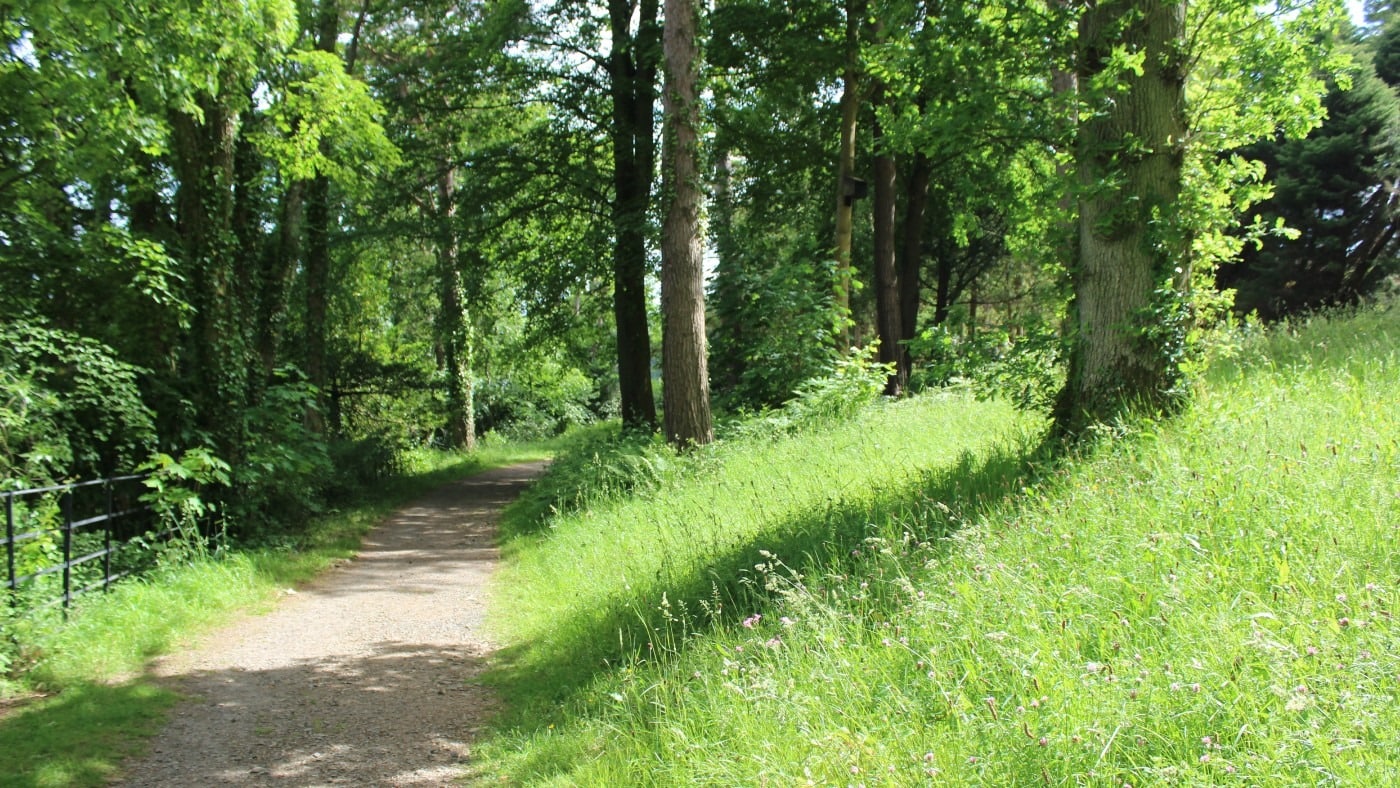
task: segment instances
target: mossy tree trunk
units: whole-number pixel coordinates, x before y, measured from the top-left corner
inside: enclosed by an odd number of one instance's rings
[[[1127,408],[1156,406],[1166,402],[1174,374],[1156,309],[1157,291],[1172,279],[1172,266],[1185,266],[1173,226],[1181,186],[1185,129],[1185,3],[1162,0],[1122,0],[1087,6],[1079,25],[1078,77],[1081,89],[1089,89],[1090,108],[1081,115],[1076,155],[1080,187],[1077,258],[1074,273],[1074,339],[1070,376],[1057,408],[1059,428],[1072,435],[1093,424],[1111,421]],[[1142,55],[1140,71],[1120,66],[1114,58],[1116,50]]]

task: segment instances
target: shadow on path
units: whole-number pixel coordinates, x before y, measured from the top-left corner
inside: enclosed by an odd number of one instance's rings
[[[195,651],[159,660],[152,669],[162,683],[188,696],[166,729],[153,740],[149,756],[128,765],[122,786],[280,785],[451,785],[466,773],[472,737],[496,709],[496,700],[477,680],[494,646],[484,636],[485,590],[498,556],[494,530],[501,510],[545,467],[541,462],[485,472],[445,486],[400,511],[369,535],[358,558],[286,597],[269,615],[249,618],[214,634]]]

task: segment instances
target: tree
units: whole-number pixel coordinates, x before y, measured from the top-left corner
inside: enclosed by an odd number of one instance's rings
[[[664,75],[663,177],[664,213],[661,287],[663,326],[664,429],[668,440],[681,447],[712,442],[714,437],[710,409],[706,342],[702,242],[700,232],[701,192],[699,160],[699,114],[697,25],[698,15],[694,0],[665,0]]]
[[[835,198],[835,257],[837,273],[836,292],[837,320],[849,322],[851,312],[854,203],[859,191],[855,174],[859,115],[867,80],[861,67],[861,40],[868,9],[868,0],[845,0],[844,53]],[[845,329],[837,333],[838,351],[845,353],[849,349],[852,339],[851,330]]]
[[[823,0],[799,0],[779,5],[753,0],[725,0],[706,20],[712,33],[705,47],[714,139],[715,199],[711,204],[710,225],[716,259],[709,297],[710,366],[716,401],[729,408],[775,407],[790,399],[799,383],[823,373],[835,358],[850,315],[836,315],[835,270],[831,243],[832,143],[839,135],[839,76],[842,70],[844,17],[840,6]]]
[[[612,101],[613,197],[612,212],[615,237],[613,250],[614,304],[622,420],[627,427],[654,429],[656,421],[654,396],[651,383],[651,353],[646,294],[646,227],[655,168],[654,113],[656,83],[662,50],[657,0],[608,0],[612,46],[606,62]]]
[[[1327,305],[1352,303],[1371,291],[1385,275],[1397,269],[1397,232],[1400,228],[1400,200],[1393,186],[1400,177],[1400,99],[1375,73],[1368,60],[1361,59],[1349,90],[1333,82],[1325,100],[1328,120],[1301,141],[1277,138],[1249,148],[1246,154],[1264,162],[1275,185],[1275,194],[1258,208],[1266,224],[1284,222],[1297,237],[1274,233],[1246,246],[1238,264],[1223,269],[1220,286],[1237,288],[1236,307],[1241,312],[1257,311],[1264,318],[1275,318]]]
[[[1212,287],[1218,265],[1238,254],[1244,238],[1266,231],[1258,221],[1238,233],[1239,215],[1269,193],[1261,183],[1262,167],[1241,156],[1220,153],[1281,132],[1291,137],[1303,136],[1321,121],[1322,77],[1339,66],[1329,45],[1345,15],[1337,2],[1301,3],[1262,7],[1246,0],[1219,0],[1191,7],[1189,25],[1185,3],[1134,0],[1091,5],[1080,15],[1077,66],[1080,107],[1076,153],[1079,195],[1078,254],[1072,271],[1071,348],[1068,378],[1054,410],[1059,431],[1076,436],[1093,424],[1109,422],[1129,409],[1159,411],[1179,404],[1198,326],[1223,308]]]
[[[1077,161],[1081,194],[1079,201],[1079,246],[1074,277],[1075,307],[1073,315],[1075,335],[1069,378],[1057,414],[1060,425],[1073,434],[1091,423],[1111,420],[1126,405],[1159,404],[1172,383],[1167,356],[1149,334],[1160,314],[1154,308],[1155,292],[1183,257],[1172,225],[1181,188],[1186,123],[1186,3],[1172,0],[1120,0],[1087,6],[1079,22],[1078,83],[1093,91],[1080,122]]]

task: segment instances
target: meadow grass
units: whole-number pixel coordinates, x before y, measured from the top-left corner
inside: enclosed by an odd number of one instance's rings
[[[347,502],[276,546],[233,550],[225,554],[162,567],[147,576],[115,585],[109,593],[81,596],[65,622],[56,611],[7,619],[5,636],[22,642],[26,671],[10,680],[8,693],[19,696],[0,709],[0,786],[93,786],[106,784],[123,759],[141,750],[143,739],[159,730],[177,697],[143,676],[147,661],[191,641],[196,635],[241,613],[266,611],[285,590],[356,554],[363,535],[402,504],[446,482],[491,467],[548,457],[554,449],[545,445],[491,447],[472,454],[427,452],[414,456],[410,472],[365,492],[363,499]]]
[[[1041,464],[1009,414],[988,405],[955,399],[907,402],[826,432],[721,448],[668,488],[552,520],[547,530],[520,538],[502,602],[517,652],[500,679],[520,705],[486,749],[480,778],[529,785],[1199,785],[1391,784],[1400,782],[1400,632],[1393,620],[1400,589],[1400,314],[1394,307],[1311,321],[1246,339],[1237,354],[1214,364],[1189,410],[1168,422],[1124,428],[1120,437],[1070,460]]]

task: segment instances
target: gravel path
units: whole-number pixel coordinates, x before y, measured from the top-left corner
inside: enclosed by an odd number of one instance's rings
[[[188,697],[143,760],[129,764],[120,786],[433,786],[453,784],[467,772],[471,741],[494,708],[495,700],[476,680],[493,648],[482,632],[486,583],[496,564],[495,525],[500,512],[543,468],[542,462],[491,471],[448,485],[403,510],[368,535],[359,557],[282,600],[273,612],[241,621],[212,635],[195,650],[162,659],[155,674]]]

